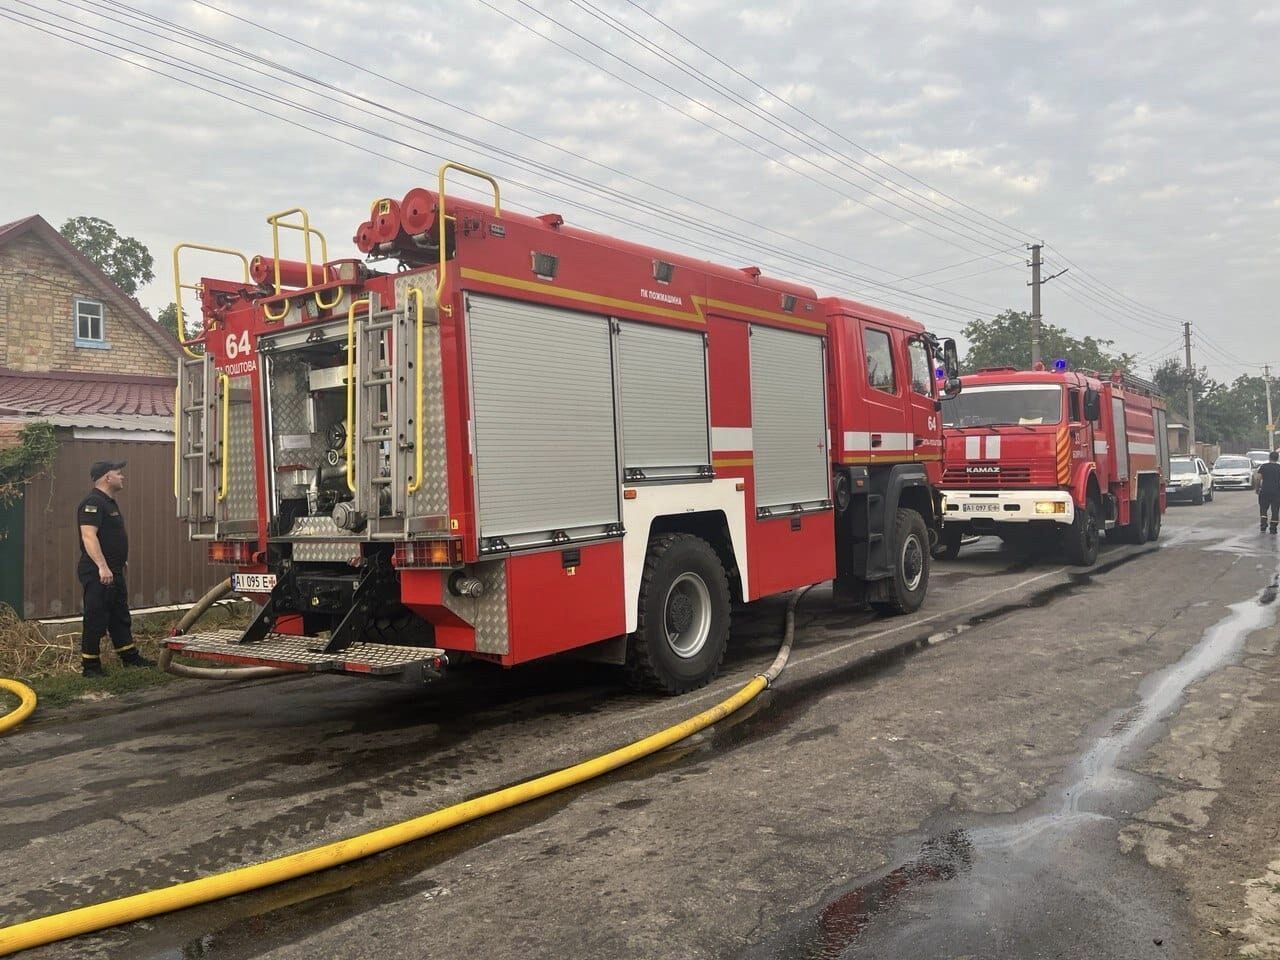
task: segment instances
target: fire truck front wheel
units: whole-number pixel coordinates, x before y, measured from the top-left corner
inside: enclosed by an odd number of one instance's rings
[[[1091,495],[1084,510],[1077,510],[1072,524],[1065,532],[1067,561],[1071,564],[1081,566],[1091,566],[1096,562],[1099,550],[1099,511],[1096,499]]]
[[[893,574],[886,584],[888,591],[888,599],[873,602],[872,607],[879,612],[890,614],[909,614],[919,609],[923,604],[927,590],[930,572],[930,553],[927,528],[921,514],[911,509],[899,509],[896,513],[893,544]]]
[[[714,549],[703,539],[689,534],[664,534],[651,540],[640,588],[637,630],[628,640],[627,671],[631,685],[675,695],[704,686],[714,678],[720,668],[727,647],[730,621],[730,590],[724,568]]]

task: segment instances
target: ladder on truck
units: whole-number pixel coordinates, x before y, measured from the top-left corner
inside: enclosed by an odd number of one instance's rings
[[[407,434],[408,410],[409,355],[408,328],[405,309],[381,309],[376,295],[369,294],[364,312],[357,315],[349,345],[355,355],[348,360],[354,377],[349,428],[348,476],[356,508],[364,517],[369,535],[373,538],[403,536],[406,505],[405,473],[412,442]]]
[[[216,400],[213,382],[215,373],[210,357],[206,354],[182,357],[179,368],[177,406],[175,417],[177,434],[175,438],[175,493],[178,517],[188,522],[192,539],[208,539],[214,536],[215,508],[218,494],[216,465],[219,459]]]

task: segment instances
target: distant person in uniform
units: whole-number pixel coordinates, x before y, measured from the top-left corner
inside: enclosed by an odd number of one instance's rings
[[[1259,467],[1257,485],[1260,513],[1260,531],[1268,531],[1268,511],[1269,513],[1269,533],[1277,534],[1278,521],[1280,521],[1280,461],[1280,453],[1272,451],[1268,461]]]
[[[153,667],[155,662],[141,656],[133,640],[126,579],[128,554],[128,539],[124,520],[115,497],[124,487],[124,461],[98,461],[91,466],[89,474],[94,487],[75,509],[82,548],[76,573],[84,591],[81,653],[83,674],[87,677],[103,677],[100,655],[100,642],[104,633],[108,633],[116,651],[125,665],[131,667]]]

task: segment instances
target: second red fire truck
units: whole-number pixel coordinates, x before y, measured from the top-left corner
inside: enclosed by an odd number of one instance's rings
[[[1154,385],[1118,371],[1110,376],[1070,370],[1059,360],[1053,369],[987,369],[962,377],[963,391],[944,403],[945,453],[942,556],[954,559],[966,534],[993,534],[1015,544],[1058,543],[1071,563],[1088,566],[1095,562],[1102,532],[1139,544],[1159,537],[1169,468],[1166,408]]]
[[[573,650],[625,665],[635,682],[672,693],[703,685],[717,673],[729,640],[730,605],[832,579],[837,593],[894,613],[918,609],[929,585],[930,543],[937,535],[942,444],[938,364],[954,389],[955,351],[908,318],[783,281],[579,230],[554,213],[532,218],[501,210],[497,183],[477,171],[446,165],[436,188],[378,200],[354,238],[363,258],[329,259],[324,240],[301,209],[272,215],[273,256],[239,259],[239,277],[175,284],[199,294],[201,331],[180,369],[177,490],[179,513],[215,560],[232,566],[236,588],[262,600],[261,613],[245,633],[204,633],[171,639],[171,649],[200,659],[426,680],[462,654],[510,666]],[[445,198],[445,171],[451,168],[484,178],[494,189],[491,205]],[[304,260],[282,260],[279,240],[285,230],[304,241]]]

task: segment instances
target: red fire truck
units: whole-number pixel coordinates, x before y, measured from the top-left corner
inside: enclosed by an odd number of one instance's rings
[[[179,514],[215,560],[232,566],[235,589],[258,597],[262,610],[248,630],[172,637],[169,647],[195,659],[428,680],[461,654],[510,666],[571,650],[619,664],[641,685],[677,693],[709,682],[726,652],[731,604],[833,579],[837,594],[898,612],[918,609],[928,588],[930,540],[937,538],[941,447],[939,377],[954,376],[954,343],[940,343],[910,319],[851,301],[817,296],[810,288],[575,229],[556,213],[533,217],[502,212],[496,180],[469,168],[446,164],[437,188],[376,201],[354,239],[365,258],[329,259],[325,240],[300,208],[271,216],[273,255],[261,258],[184,243],[174,253],[176,289],[199,295],[202,329],[180,367],[176,485]],[[238,257],[240,277],[183,283],[178,261],[195,249]],[[493,187],[492,205],[444,197],[448,169],[481,177]],[[304,260],[280,258],[283,230],[303,242]]]
[[[1118,371],[1106,378],[1093,373],[1069,371],[1064,361],[1055,361],[1055,370],[984,369],[962,378],[963,391],[944,403],[945,448],[944,509],[941,556],[955,558],[965,534],[994,534],[1019,545],[1056,538],[1072,563],[1088,566],[1096,562],[1101,531],[1138,544],[1157,538],[1160,533],[1169,467],[1166,408],[1154,385]]]

